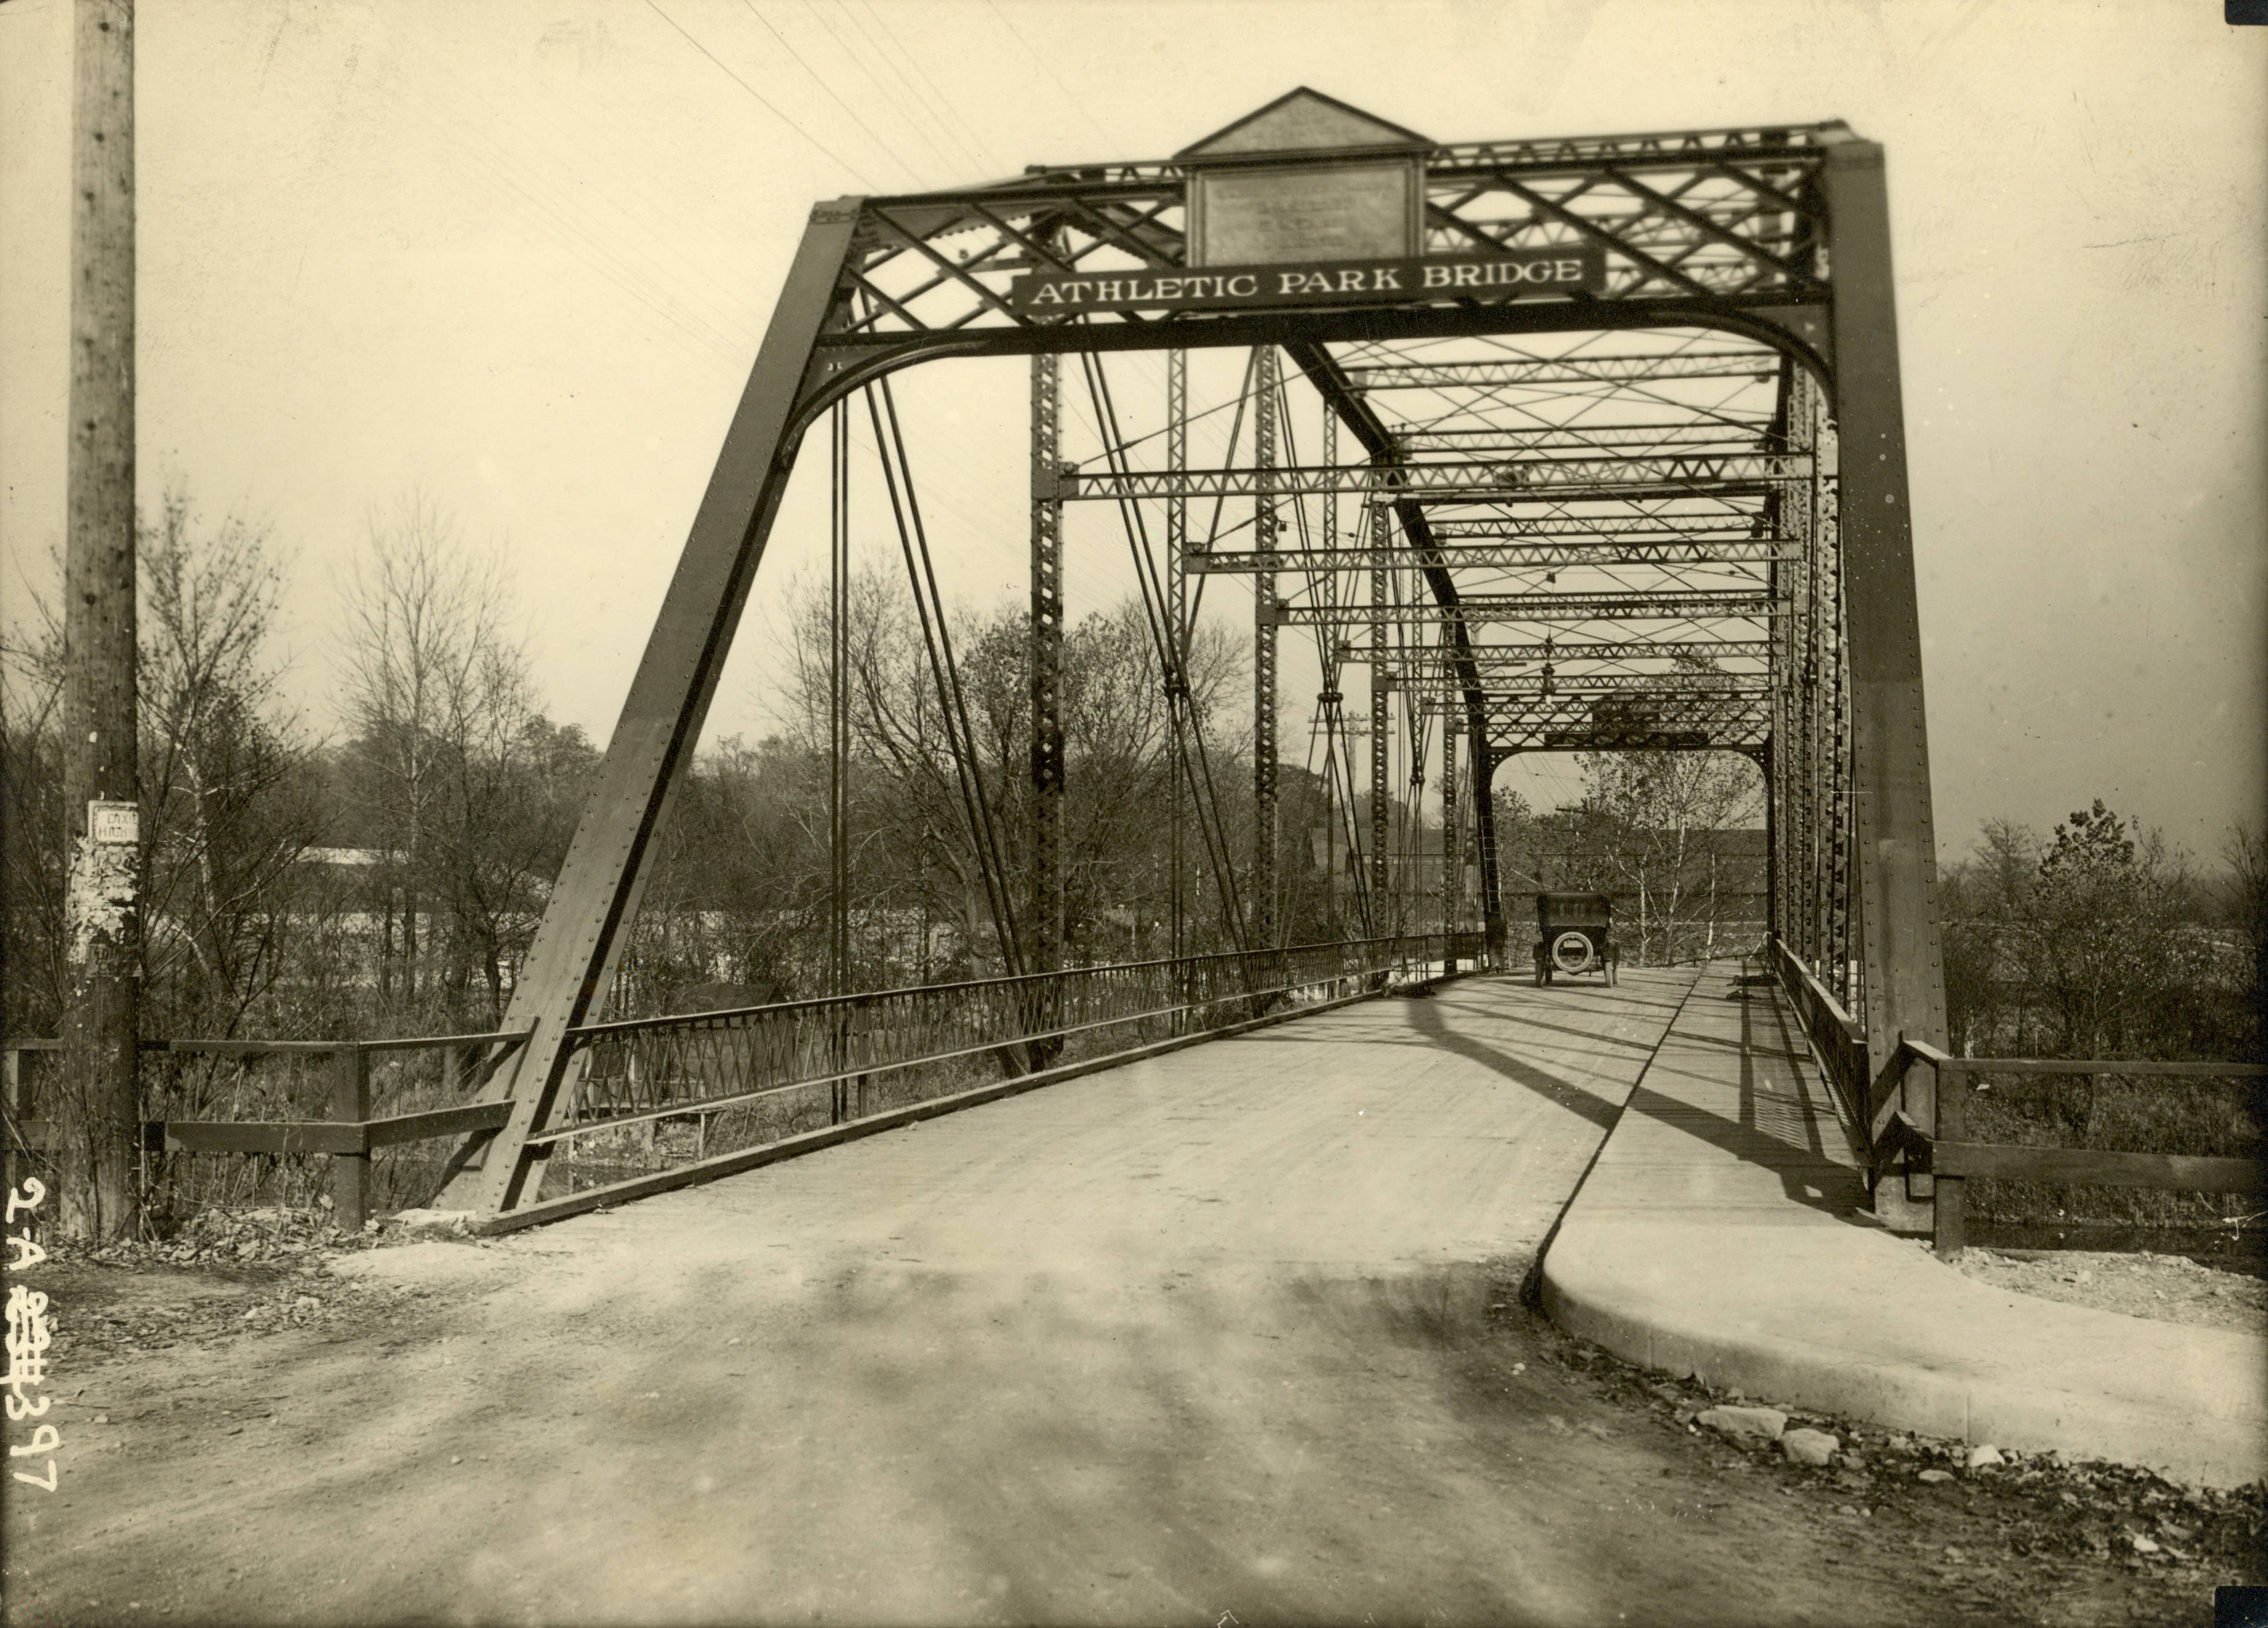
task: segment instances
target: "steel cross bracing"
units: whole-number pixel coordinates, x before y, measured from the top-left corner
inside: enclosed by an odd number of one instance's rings
[[[1793,557],[1788,547],[1778,540],[1710,544],[1615,544],[1594,548],[1563,543],[1488,545],[1456,541],[1439,545],[1439,561],[1446,566],[1463,569],[1487,568],[1499,573],[1569,566],[1638,565],[1701,567],[1721,565],[1765,566]],[[1364,571],[1376,556],[1367,549],[1307,550],[1277,556],[1277,565],[1263,568],[1257,555],[1244,549],[1219,549],[1197,553],[1187,564],[1191,572],[1206,575],[1238,575],[1293,565],[1308,571]]]
[[[1760,622],[1771,617],[1776,607],[1766,590],[1736,593],[1636,588],[1602,594],[1563,594],[1549,591],[1523,593],[1473,594],[1450,605],[1418,603],[1391,608],[1388,619],[1424,625],[1470,625],[1484,622],[1593,622],[1609,620],[1742,620]],[[1336,626],[1344,615],[1338,608],[1278,601],[1274,608],[1278,622],[1305,625],[1321,622]]]
[[[1051,370],[1036,371],[1032,493],[1035,665],[1054,660],[1069,505],[1093,498],[1166,519],[1174,641],[1185,650],[1195,599],[1211,574],[1253,578],[1256,711],[1269,716],[1280,630],[1314,629],[1331,696],[1339,662],[1368,665],[1366,872],[1374,932],[1415,919],[1390,884],[1408,870],[1405,786],[1423,781],[1469,824],[1489,939],[1505,943],[1488,785],[1505,757],[1526,750],[1727,748],[1768,763],[1773,932],[1851,1006],[1876,1054],[1944,1035],[1922,694],[1881,150],[1835,124],[1432,146],[1412,153],[1419,256],[1595,254],[1595,285],[1536,297],[1480,288],[1276,308],[1144,307],[1129,291],[1189,269],[1192,160],[1042,166],[994,184],[924,195],[842,199],[814,208],[504,1023],[534,1034],[490,1087],[512,1103],[506,1125],[461,1147],[443,1202],[496,1212],[541,1200],[545,1146],[581,1115],[577,1038],[600,1013],[669,803],[688,767],[804,434],[829,407],[902,368],[947,357],[1247,347],[1264,356],[1245,387],[1256,429],[1320,405],[1350,444],[1310,464],[1288,440],[1226,468],[1190,468],[1185,432],[1164,470],[1136,467],[1119,446],[1064,446]],[[1034,671],[1035,803],[1044,821],[1065,768],[1048,732],[1051,674]],[[1210,849],[1222,907],[1241,893],[1252,924],[1270,923],[1275,883]],[[1061,895],[1042,830],[1026,908],[1044,963]],[[1075,310],[1020,304],[1013,284],[1033,276],[1087,282]],[[1197,497],[1233,505],[1210,539],[1188,507]],[[1255,831],[1249,869],[1272,869],[1273,820]],[[1272,801],[1273,748],[1256,762],[1256,800]],[[1904,1103],[1926,1123],[1927,1094],[1910,1081]],[[1450,720],[1466,746],[1441,753]]]
[[[1609,540],[1595,545],[1550,541],[1486,543],[1455,539],[1438,543],[1441,562],[1453,567],[1490,567],[1503,570],[1586,564],[1645,564],[1702,566],[1716,564],[1764,565],[1793,556],[1781,539],[1640,543]],[[1315,549],[1278,556],[1279,570],[1286,560],[1309,571],[1354,571],[1366,569],[1375,556],[1370,549]],[[1219,549],[1200,552],[1189,560],[1188,570],[1203,574],[1241,574],[1260,571],[1259,556],[1249,550]]]
[[[1547,639],[1542,642],[1475,642],[1467,652],[1482,669],[1557,663],[1564,672],[1567,664],[1591,661],[1625,663],[1635,660],[1703,657],[1717,663],[1745,658],[1761,660],[1771,655],[1773,646],[1764,639],[1678,639],[1601,641]],[[1343,644],[1339,659],[1352,663],[1376,661],[1390,666],[1398,653],[1389,645]]]
[[[1653,452],[1671,448],[1705,450],[1722,454],[1770,450],[1755,445],[1769,433],[1769,425],[1705,421],[1690,424],[1649,424],[1564,428],[1517,426],[1410,431],[1395,435],[1394,446],[1403,453],[1453,453],[1469,458],[1490,451],[1531,455],[1559,452],[1594,452],[1628,446]]]
[[[1779,371],[1779,353],[1770,350],[1694,350],[1674,357],[1645,354],[1395,364],[1349,361],[1345,369],[1350,385],[1364,391],[1470,389],[1584,385],[1611,385],[1694,379],[1768,379]]]
[[[1810,475],[1808,454],[1664,453],[1603,458],[1484,459],[1315,468],[1066,473],[1054,495],[1068,500],[1269,496],[1285,497],[1333,492],[1445,500],[1528,499],[1539,493],[1618,493],[1626,490],[1675,495],[1710,496],[1758,493],[1769,484],[1802,481]]]

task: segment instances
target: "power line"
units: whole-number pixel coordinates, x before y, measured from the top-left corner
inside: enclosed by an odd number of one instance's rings
[[[899,69],[881,42],[848,7],[847,0],[836,0],[843,18],[870,47],[872,57],[887,70],[902,88],[905,99],[924,118],[929,120],[936,133],[960,149],[962,162],[977,173],[987,167],[986,160],[958,136],[946,122],[934,118],[917,89]],[[891,94],[869,68],[868,75],[887,97]]]
[[[1072,95],[1048,63],[1032,48],[994,0],[986,0],[987,6],[1005,30],[1038,67],[1063,99],[1107,144],[1111,136],[1087,109],[1086,104]]]
[[[418,98],[427,109],[421,125],[473,172],[517,195],[534,212],[549,221],[559,247],[709,350],[736,357],[742,348],[730,337],[742,313],[728,307],[713,308],[692,289],[674,291],[669,267],[648,253],[654,236],[635,215],[591,184],[588,167],[573,171],[573,184],[617,209],[641,229],[630,236],[607,232],[577,203],[572,190],[550,187],[541,169],[500,136],[519,129],[539,151],[543,143],[455,71],[445,54],[424,52],[425,68],[449,87],[440,98]],[[468,133],[463,109],[475,106],[486,108],[499,135]]]
[[[756,9],[753,0],[742,0],[743,5],[781,44],[790,55],[852,120],[865,132],[919,185],[924,181],[920,173],[875,131],[840,94],[801,55],[781,32]]]
[[[935,140],[925,122],[908,115],[902,104],[905,99],[893,95],[867,64],[866,53],[845,39],[814,1],[807,8],[807,14],[821,26],[851,65],[867,78],[881,102],[896,109],[915,136],[926,146],[944,173],[949,174],[959,167],[958,162],[946,155]]]
[[[727,65],[660,7],[657,0],[645,0],[645,4],[691,45],[789,129],[823,154],[844,168],[870,188],[881,190],[878,182],[804,129]]]
[[[884,17],[872,6],[871,0],[864,0],[866,11],[890,45],[895,47],[928,90],[934,103],[948,122],[957,122],[971,139],[961,144],[975,157],[980,169],[988,167],[996,171],[1005,167],[997,157],[990,152],[982,136],[958,111],[891,28]],[[837,0],[847,9],[850,0]]]

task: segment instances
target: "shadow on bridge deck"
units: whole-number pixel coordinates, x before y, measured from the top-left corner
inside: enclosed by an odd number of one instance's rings
[[[1544,1307],[1556,1322],[1629,1359],[1768,1399],[1865,1418],[1933,1435],[2140,1463],[2182,1479],[2237,1485],[2268,1474],[2268,1341],[2255,1335],[2167,1324],[2027,1297],[1969,1279],[1875,1222],[1830,1099],[1776,989],[1744,979],[1742,964],[1717,962],[1693,986],[1548,1246],[1540,1271]]]

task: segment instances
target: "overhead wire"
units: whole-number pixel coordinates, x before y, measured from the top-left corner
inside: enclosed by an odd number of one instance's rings
[[[896,110],[917,138],[924,144],[943,169],[948,173],[958,166],[958,161],[949,157],[939,145],[925,122],[917,121],[909,114],[898,97],[892,94],[868,64],[868,54],[844,38],[818,4],[809,4],[806,12],[824,30],[849,62],[873,88],[879,101]]]
[[[868,42],[875,60],[895,78],[917,107],[927,117],[932,110],[924,104],[920,92],[891,60],[887,51],[858,18],[847,0],[837,0],[837,5],[844,19]],[[957,148],[974,170],[980,173],[992,166],[976,149],[962,140],[947,121],[937,120],[932,127],[939,136]]]
[[[908,48],[872,0],[859,0],[883,35],[927,90],[935,107],[968,137],[967,147],[995,176],[1008,167],[976,128],[921,64],[920,57]],[[846,6],[850,0],[841,0]]]
[[[1097,121],[1085,101],[1072,94],[1049,64],[1025,39],[995,0],[986,0],[986,4],[1003,27],[1031,59],[1068,107],[1076,113],[1106,142],[1111,139],[1110,134]]]
[[[427,71],[447,85],[450,93],[436,99],[410,94],[409,104],[420,109],[417,129],[443,143],[470,173],[512,195],[534,213],[528,217],[567,254],[700,347],[703,353],[736,354],[729,332],[742,316],[737,309],[722,314],[703,295],[674,285],[676,269],[650,252],[656,232],[619,200],[594,191],[577,172],[574,192],[589,192],[630,217],[634,232],[608,233],[600,227],[567,188],[553,188],[500,135],[522,130],[516,116],[502,109],[457,71],[443,52],[424,53]],[[478,107],[490,115],[490,129],[477,133],[466,129],[466,110]]]
[[[764,16],[752,0],[742,0],[743,6],[780,44],[788,54],[836,104],[919,186],[924,179],[917,169],[906,159],[859,114],[858,111],[837,92],[832,85],[811,65],[771,21]]]
[[[681,36],[686,41],[747,92],[752,98],[801,138],[873,189],[881,189],[871,176],[811,135],[720,59],[659,4],[659,0],[644,0],[644,4]]]

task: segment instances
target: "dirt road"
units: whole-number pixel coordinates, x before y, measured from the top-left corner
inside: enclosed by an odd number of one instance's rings
[[[1538,992],[1477,981],[1425,998],[1377,1001],[1012,1100],[697,1190],[488,1243],[427,1242],[342,1257],[363,1304],[394,1308],[360,1330],[243,1335],[61,1374],[62,1490],[10,1500],[8,1612],[12,1622],[489,1622],[1868,1623],[1948,1621],[1948,1597],[1885,1565],[1845,1565],[1857,1545],[1769,1484],[1750,1484],[1544,1357],[1553,1342],[1515,1302],[1520,1279],[1692,978],[1675,970]]]

